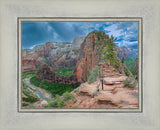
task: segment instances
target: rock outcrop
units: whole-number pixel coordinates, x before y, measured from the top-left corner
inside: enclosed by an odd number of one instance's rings
[[[58,75],[55,71],[51,71],[53,70],[48,66],[47,65],[43,65],[42,68],[36,71],[35,77],[38,78],[44,79],[45,81],[50,82],[54,81],[55,83],[64,84],[72,84],[77,83],[77,79],[76,76],[72,75],[74,76],[66,76]]]
[[[31,49],[26,49],[22,50],[22,66],[24,66],[25,70],[23,68],[22,71],[26,71],[28,68],[28,70],[32,70],[32,68],[36,68],[37,64],[48,64],[50,67],[57,68],[63,68],[66,66],[76,66],[77,63],[80,50],[80,44],[83,42],[84,38],[85,37],[78,37],[73,40],[73,43],[67,43],[49,42],[45,43],[47,44],[42,45],[38,45],[34,47]],[[32,67],[29,66],[33,65],[32,66]],[[32,60],[32,64],[31,62]],[[36,64],[34,64],[35,62]]]
[[[77,37],[73,40],[72,45],[72,49],[79,49],[81,44],[82,42],[83,44],[83,42],[85,38],[86,37]]]
[[[80,59],[77,64],[74,73],[76,75],[77,79],[79,82],[83,82],[87,81],[89,72],[96,66],[99,61],[99,57],[98,52],[99,54],[99,48],[98,44],[96,44],[98,40],[98,36],[97,35],[97,34],[93,32],[95,31],[92,32],[86,37],[84,41],[81,45],[81,49],[80,56],[79,60]],[[104,36],[104,39],[108,39],[109,37],[105,35],[106,34],[102,31],[99,31],[100,35]]]
[[[103,80],[103,86],[102,88],[102,83],[101,81],[97,81],[93,83],[89,84],[86,82],[81,84],[81,86],[74,90],[72,93],[74,95],[75,99],[73,99],[77,102],[75,102],[71,100],[63,107],[66,108],[138,108],[138,88],[136,85],[134,89],[126,88],[124,87],[123,82],[127,77],[125,74],[121,74],[118,70],[117,72],[113,66],[109,66],[105,64],[103,64],[104,69],[103,70],[104,77]]]
[[[101,55],[99,55],[100,51],[101,51],[100,48],[104,48],[106,47],[101,40],[105,41],[103,40],[109,41],[110,39],[108,35],[107,35],[102,31],[94,31],[90,33],[89,33],[87,37],[86,37],[81,45],[80,50],[80,55],[77,57],[74,56],[72,52],[69,52],[65,54],[59,59],[58,59],[56,64],[60,66],[62,65],[62,62],[65,66],[67,63],[67,58],[69,57],[73,59],[77,59],[78,60],[78,64],[76,60],[72,60],[72,63],[75,63],[76,65],[73,75],[74,76],[68,77],[66,77],[58,75],[56,72],[51,71],[51,69],[50,69],[45,66],[38,70],[37,76],[37,78],[39,74],[39,77],[44,79],[47,81],[56,81],[54,82],[60,83],[62,82],[68,84],[66,83],[80,82],[82,83],[87,81],[88,80],[88,76],[91,70],[96,66],[102,67],[102,68],[106,69],[106,65],[110,66],[111,65],[109,61],[102,60]],[[112,66],[121,74],[125,74],[124,69],[126,70],[128,75],[130,75],[131,74],[129,70],[121,63],[119,63],[119,65]],[[46,43],[45,50],[45,55],[49,57],[53,54],[50,53],[52,52],[48,50],[52,48],[56,46],[54,46],[52,47],[52,43]],[[119,60],[120,59],[116,58],[116,62],[119,62]],[[64,78],[64,81],[61,80]],[[100,63],[105,62],[102,64]],[[99,44],[97,43],[100,42]]]

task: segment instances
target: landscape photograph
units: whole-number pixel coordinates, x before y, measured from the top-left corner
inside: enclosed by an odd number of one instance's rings
[[[134,21],[115,22],[90,22],[75,22],[71,21],[65,22],[55,22],[22,21],[21,28],[22,45],[21,56],[21,89],[20,94],[21,100],[20,104],[22,109],[89,109],[121,109],[125,108],[132,109],[139,108],[139,50],[138,35],[139,31],[138,29],[139,23]]]

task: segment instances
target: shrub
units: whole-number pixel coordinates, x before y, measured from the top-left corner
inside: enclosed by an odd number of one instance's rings
[[[24,103],[22,103],[22,106],[28,106],[28,104]]]
[[[65,103],[62,98],[58,95],[57,94],[54,100],[49,102],[50,103],[46,106],[47,108],[54,107],[61,107],[65,105]]]
[[[67,101],[74,98],[73,94],[69,93],[70,92],[66,92],[61,96],[63,96],[65,101]]]
[[[70,60],[70,57],[66,57],[65,60]]]
[[[136,86],[137,82],[134,78],[128,78],[123,81],[124,87],[133,88]]]
[[[72,101],[75,103],[78,101],[75,99]]]
[[[62,98],[58,95],[57,94],[54,101],[57,102],[57,107],[61,107],[65,105],[65,103]]]
[[[31,96],[27,98],[22,97],[24,98],[22,98],[23,101],[33,103],[38,101],[39,99],[35,97]]]
[[[97,66],[91,70],[88,77],[88,83],[90,84],[96,81],[97,80],[99,68]]]
[[[23,89],[22,90],[23,94],[27,96],[27,98],[24,97],[23,96],[22,101],[33,103],[38,101],[39,99],[37,95],[32,92],[33,90],[31,90],[31,87],[30,87],[23,82]],[[36,90],[34,90],[34,91],[35,91]]]
[[[80,53],[80,50],[73,50],[74,54],[77,55]]]
[[[25,71],[27,72],[23,72],[22,75],[22,79],[29,78],[29,77],[33,77],[35,75],[35,71]]]
[[[130,74],[127,68],[124,67],[124,71],[126,75],[127,76],[131,75]]]
[[[118,72],[118,69],[116,67],[115,70],[116,71]]]
[[[121,62],[124,63],[124,57],[122,57]]]
[[[53,101],[50,101],[46,107],[46,108],[50,108],[55,107],[56,109],[57,105],[57,103],[54,99]]]
[[[110,43],[106,42],[105,45],[106,43],[106,48],[104,52],[105,52],[104,55],[103,60],[107,60],[106,59],[113,65],[119,64],[118,65],[121,63],[117,62],[118,56],[117,58],[117,53],[115,52],[116,50],[117,45],[111,42]]]
[[[74,71],[74,69],[62,69],[60,68],[56,70],[53,70],[59,74],[59,75],[68,76],[72,76]]]
[[[25,84],[23,80],[22,84],[23,83],[22,87],[24,88],[22,89],[27,89],[28,87],[29,86]]]

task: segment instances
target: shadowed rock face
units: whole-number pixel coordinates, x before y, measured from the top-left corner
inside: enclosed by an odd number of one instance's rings
[[[47,81],[48,82],[50,82],[55,81],[56,83],[65,84],[72,84],[77,83],[77,81],[76,76],[72,75],[74,76],[66,76],[58,75],[56,72],[52,71],[50,67],[46,65],[43,65],[41,69],[36,71],[35,77],[37,78],[41,78]]]

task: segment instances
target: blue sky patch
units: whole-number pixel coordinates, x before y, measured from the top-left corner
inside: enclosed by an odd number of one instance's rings
[[[35,47],[33,46],[37,45],[41,45],[46,43],[47,42],[71,42],[73,41],[75,37],[86,36],[90,32],[96,29],[97,30],[101,30],[103,31],[110,36],[112,35],[118,39],[114,42],[119,46],[125,46],[129,48],[136,49],[138,49],[138,22],[22,22],[22,47],[23,49]]]

